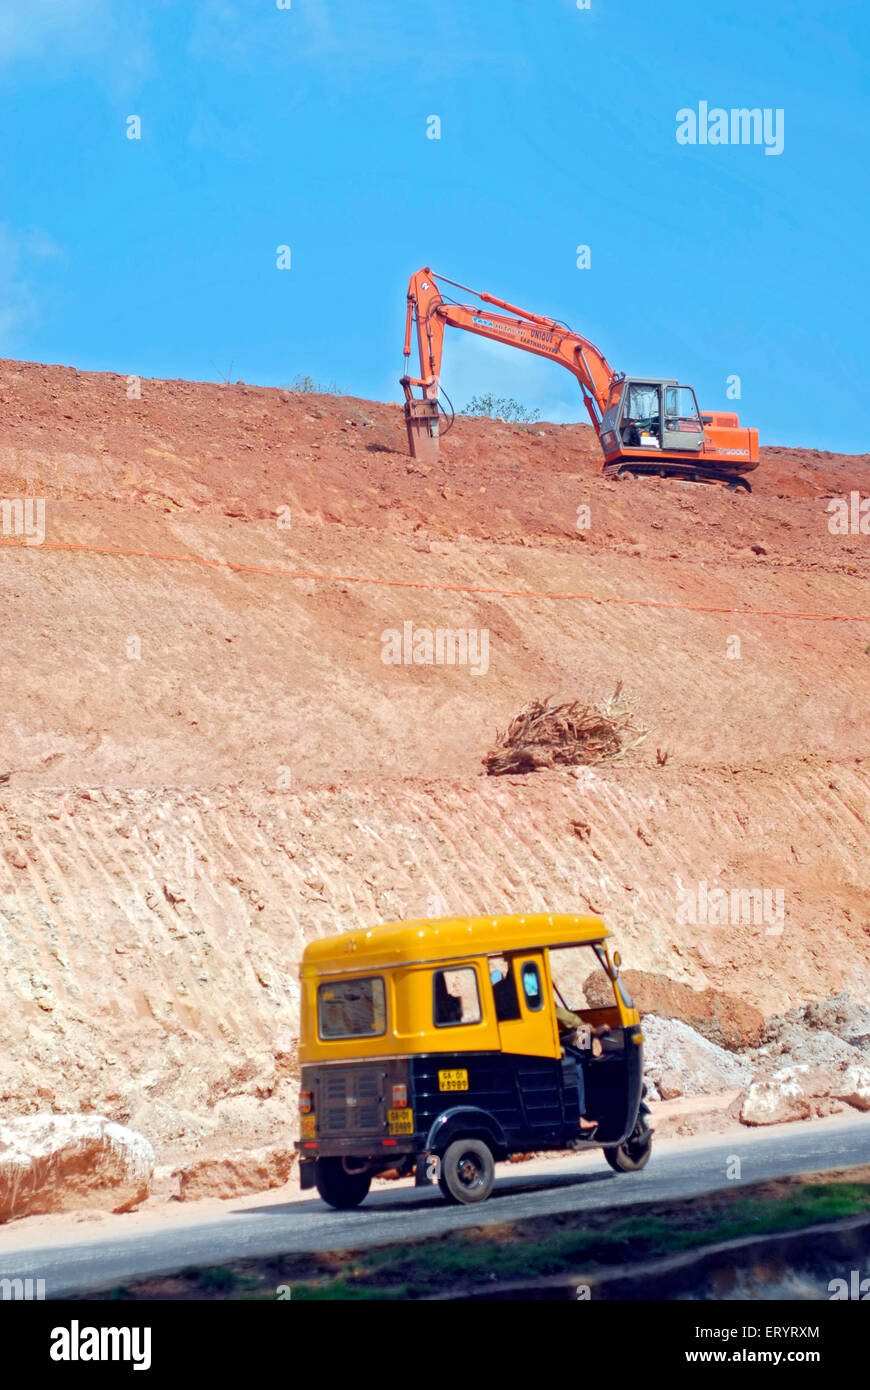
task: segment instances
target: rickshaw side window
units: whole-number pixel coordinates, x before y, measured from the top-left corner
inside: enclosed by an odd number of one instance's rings
[[[454,1026],[479,1023],[482,1017],[476,974],[472,966],[435,971],[434,977],[433,1018],[436,1027]]]
[[[533,962],[526,962],[521,969],[523,990],[527,1006],[530,1011],[539,1011],[543,1005],[543,993],[538,966]]]
[[[326,1040],[374,1036],[384,1034],[386,1025],[386,1008],[384,982],[380,976],[321,984],[318,989],[318,1021],[320,1038]]]

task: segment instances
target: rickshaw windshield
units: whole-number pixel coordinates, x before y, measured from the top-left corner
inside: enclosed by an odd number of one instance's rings
[[[575,1012],[613,1006],[613,990],[606,966],[606,958],[602,948],[590,945],[549,948],[550,968],[557,1000],[566,1008]]]

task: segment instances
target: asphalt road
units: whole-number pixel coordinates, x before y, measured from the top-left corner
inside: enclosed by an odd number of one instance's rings
[[[778,1176],[870,1163],[870,1119],[860,1118],[779,1127],[774,1131],[747,1131],[714,1140],[667,1140],[656,1146],[647,1168],[636,1174],[613,1174],[599,1151],[573,1158],[498,1166],[495,1191],[484,1204],[459,1207],[445,1204],[437,1188],[416,1189],[410,1181],[377,1188],[355,1212],[335,1212],[309,1193],[287,1201],[227,1210],[221,1218],[198,1224],[179,1220],[157,1224],[124,1237],[17,1249],[6,1245],[0,1254],[0,1278],[43,1278],[48,1299],[110,1288],[149,1275],[172,1273],[191,1265],[206,1266],[240,1258],[363,1247],[413,1239],[463,1228],[558,1213],[681,1198]],[[740,1179],[727,1176],[735,1157],[740,1159]]]

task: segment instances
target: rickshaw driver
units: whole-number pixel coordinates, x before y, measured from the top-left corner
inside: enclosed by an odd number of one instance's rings
[[[584,1050],[591,1050],[592,1039],[602,1037],[610,1031],[606,1025],[594,1026],[587,1023],[576,1013],[563,1006],[554,994],[555,1012],[559,1029],[560,1041],[564,1045],[568,1043],[573,1044],[573,1050],[577,1050],[581,1045],[578,1038],[571,1038],[572,1034],[580,1033],[584,1040],[588,1039]]]
[[[576,1013],[563,1006],[554,993],[555,1012],[559,1030],[559,1041],[565,1053],[569,1053],[575,1058],[577,1065],[579,1111],[580,1115],[580,1127],[584,1129],[597,1127],[597,1122],[584,1119],[585,1105],[585,1088],[583,1070],[583,1052],[592,1050],[592,1040],[608,1033],[609,1029],[605,1026],[594,1027],[587,1023]],[[579,1042],[581,1037],[586,1047]]]

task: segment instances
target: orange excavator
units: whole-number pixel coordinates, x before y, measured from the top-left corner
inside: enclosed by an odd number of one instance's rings
[[[410,278],[408,293],[405,345],[406,373],[400,380],[405,394],[404,410],[411,456],[431,463],[437,460],[442,410],[439,400],[444,328],[448,325],[511,345],[559,363],[575,375],[604,454],[603,473],[620,477],[643,475],[676,476],[698,481],[724,483],[730,488],[752,490],[744,475],[758,466],[758,430],[740,426],[738,416],[731,412],[699,413],[693,388],[671,379],[631,378],[615,373],[597,347],[559,321],[528,312],[486,293],[471,290],[424,267]],[[420,360],[420,377],[406,375],[415,322]],[[475,296],[479,304],[461,304],[438,287],[441,283]],[[414,387],[421,388],[422,396],[414,396]]]

